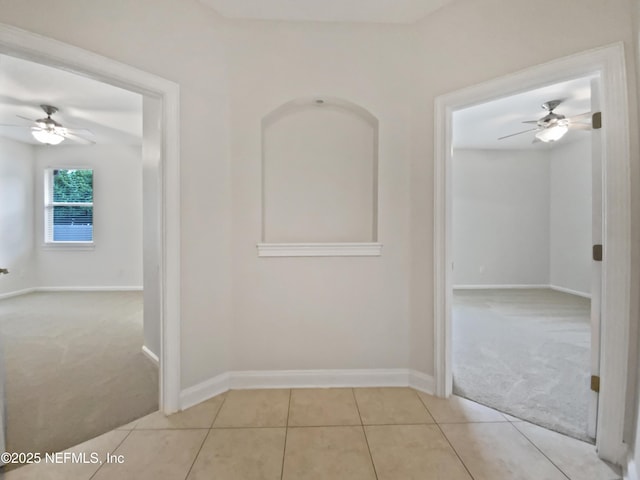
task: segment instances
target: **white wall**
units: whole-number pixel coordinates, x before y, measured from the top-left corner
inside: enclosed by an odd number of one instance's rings
[[[33,219],[34,199],[34,175],[35,153],[33,147],[10,139],[0,138],[0,268],[9,268],[9,275],[0,275],[0,295],[27,289],[32,287],[36,277],[33,261],[34,249],[34,223]]]
[[[549,279],[551,285],[590,295],[591,288],[592,252],[592,167],[591,140],[588,134],[578,141],[565,144],[558,144],[549,151],[550,165],[550,266]]]
[[[95,146],[76,146],[36,147],[35,196],[35,215],[37,282],[39,287],[111,286],[124,287],[142,287],[142,183],[141,152],[140,147],[124,146]],[[43,208],[38,208],[44,204],[43,194],[44,170],[50,167],[63,168],[92,168],[94,173],[94,238],[95,248],[90,250],[70,250],[56,246],[43,246],[44,233]]]
[[[481,150],[455,149],[453,157],[453,173],[452,190],[453,200],[452,227],[454,266],[453,279],[454,285],[548,285],[549,281],[550,195],[550,175],[549,156],[547,150]]]
[[[329,99],[319,106],[309,99],[307,104],[277,116],[264,124],[263,132],[263,213],[264,242],[369,242],[374,240],[374,181],[376,128],[368,120],[345,108],[329,104]]]
[[[161,312],[162,280],[158,274],[159,269],[158,260],[160,256],[161,222],[159,206],[160,187],[162,183],[160,163],[162,153],[158,146],[162,144],[159,118],[161,118],[162,103],[158,98],[143,97],[143,136],[141,174],[142,186],[142,206],[143,244],[142,248],[143,280],[144,290],[143,294],[144,308],[143,314],[144,346],[159,358],[161,351]]]
[[[409,67],[413,62],[407,28],[380,26],[268,22],[238,22],[229,27],[229,58],[231,94],[234,244],[233,255],[234,271],[233,370],[391,368],[408,366],[409,205],[409,114],[411,106]],[[384,244],[382,256],[357,258],[257,258],[256,246],[261,237],[261,147],[260,128],[263,117],[287,102],[316,95],[341,98],[365,109],[379,119],[379,241]],[[298,188],[314,188],[313,183],[301,183]]]
[[[524,150],[490,150],[456,149],[453,158],[453,224],[454,286],[511,285],[536,285],[558,287],[586,295],[590,294],[591,272],[591,236],[592,210],[591,141],[589,135],[583,135],[578,139],[569,143],[559,143],[548,149]]]

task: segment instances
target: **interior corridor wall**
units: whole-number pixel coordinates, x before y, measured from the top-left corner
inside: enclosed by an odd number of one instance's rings
[[[34,177],[35,154],[33,146],[6,138],[0,138],[0,268],[6,268],[11,272],[7,275],[0,275],[0,299],[3,295],[32,288],[35,282],[36,274],[33,260],[34,248],[34,221],[33,217],[34,205]]]
[[[232,140],[233,216],[233,279],[234,285],[233,370],[349,369],[408,368],[409,250],[409,115],[411,106],[410,71],[412,60],[409,29],[404,27],[324,23],[239,22],[229,26],[230,103]],[[317,97],[336,97],[355,104],[371,113],[379,121],[378,239],[384,245],[380,257],[334,257],[258,258],[256,247],[261,238],[261,200],[262,166],[261,122],[264,116],[292,99]],[[295,186],[301,189],[314,188],[313,183],[301,183]]]
[[[452,193],[453,204],[452,221],[453,260],[454,264],[453,279],[454,286],[490,286],[549,285],[550,229],[550,168],[549,155],[547,149],[523,150],[455,149],[453,154]]]

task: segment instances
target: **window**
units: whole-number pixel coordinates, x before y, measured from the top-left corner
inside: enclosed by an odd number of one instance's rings
[[[93,243],[93,170],[87,169],[47,169],[45,173],[45,243]]]

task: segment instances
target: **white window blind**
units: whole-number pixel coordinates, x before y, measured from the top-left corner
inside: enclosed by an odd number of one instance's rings
[[[45,243],[93,243],[93,169],[46,169],[45,174]]]

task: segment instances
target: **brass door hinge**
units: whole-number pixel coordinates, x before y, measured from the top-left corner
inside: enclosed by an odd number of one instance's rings
[[[593,245],[593,260],[596,261],[601,262],[603,259],[603,246],[599,244],[595,245]]]
[[[591,390],[595,392],[599,392],[600,390],[600,377],[598,376],[592,375],[591,378]]]
[[[602,127],[602,116],[601,112],[594,112],[592,116],[592,129],[601,129]]]

